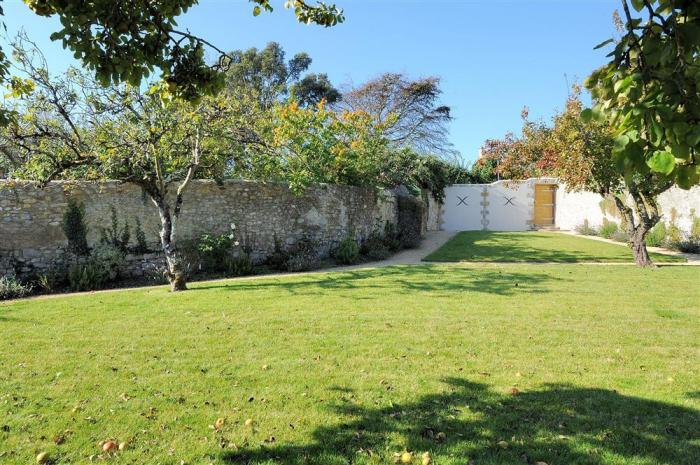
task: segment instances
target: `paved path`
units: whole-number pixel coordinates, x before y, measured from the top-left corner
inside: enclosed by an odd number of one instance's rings
[[[453,231],[428,231],[425,237],[418,248],[402,250],[386,260],[377,262],[370,262],[352,266],[331,268],[331,270],[347,269],[370,268],[397,265],[420,264],[422,259],[431,253],[438,249],[457,233]]]
[[[404,250],[383,261],[362,263],[357,265],[334,267],[305,272],[291,273],[277,273],[211,280],[197,282],[203,283],[227,280],[240,280],[265,279],[322,273],[337,272],[384,267],[396,265],[412,265],[424,263],[437,263],[435,262],[422,262],[423,258],[442,246],[458,232],[452,231],[428,231],[419,248]],[[490,265],[509,264],[557,265],[565,264],[572,265],[578,264],[585,265],[629,265],[633,263],[601,263],[597,262],[575,263],[543,262],[450,262],[449,264],[458,264],[471,265],[486,264]],[[686,254],[655,247],[649,247],[650,251],[672,255],[681,255],[688,259],[688,263],[664,263],[663,266],[670,265],[689,265],[700,266],[700,255],[694,254]],[[34,296],[27,299],[41,299],[93,293],[122,291],[135,288],[116,288],[97,291],[66,294],[55,294]],[[592,240],[597,240],[623,246],[624,244],[595,236],[580,236]],[[568,231],[555,231],[564,234],[578,235],[577,233]],[[12,299],[0,303],[5,304],[11,303]]]

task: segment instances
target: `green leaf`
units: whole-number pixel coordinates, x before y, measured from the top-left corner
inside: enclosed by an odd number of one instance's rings
[[[647,164],[651,170],[657,172],[662,173],[667,175],[671,173],[675,166],[675,158],[670,152],[666,151],[657,151],[652,154],[652,156],[647,160]]]
[[[624,78],[624,79],[616,81],[614,85],[614,91],[617,92],[622,92],[628,88],[630,87],[630,86],[633,82],[633,76],[628,76]]]
[[[255,6],[253,9],[253,15],[256,16],[260,15],[261,11],[261,10],[260,6]]]
[[[593,118],[593,111],[589,108],[587,108],[582,111],[580,115],[581,119],[585,122],[590,122]]]
[[[614,150],[619,152],[624,150],[630,140],[628,136],[624,134],[621,135],[615,138],[614,143]]]
[[[699,184],[700,184],[700,167],[693,165],[684,165],[678,167],[677,172],[677,182],[678,186],[684,189],[689,189]]]
[[[598,44],[594,47],[594,51],[595,49],[599,49],[605,46],[606,45],[614,42],[614,39],[610,38]]]
[[[643,0],[631,0],[631,3],[634,9],[638,12],[639,12],[643,9],[645,5]]]
[[[686,137],[686,141],[690,146],[695,147],[699,142],[700,144],[700,126],[696,126]]]
[[[671,152],[675,158],[680,159],[688,159],[690,155],[690,147],[685,144],[671,144]]]
[[[651,127],[651,134],[653,138],[652,143],[657,146],[660,145],[664,135],[664,130],[662,126],[652,117],[649,122]]]

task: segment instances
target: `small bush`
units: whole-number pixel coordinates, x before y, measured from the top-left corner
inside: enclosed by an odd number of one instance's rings
[[[139,218],[137,216],[135,222],[135,226],[134,230],[135,234],[136,244],[131,251],[136,254],[145,254],[149,252],[149,250],[146,238],[145,232],[144,232]]]
[[[579,234],[589,236],[594,236],[598,235],[598,230],[594,227],[590,226],[589,222],[586,218],[583,223],[575,227],[575,231]]]
[[[384,236],[375,230],[364,240],[360,248],[361,255],[372,261],[379,261],[387,259],[392,255],[392,251],[388,247]]]
[[[89,291],[96,290],[103,288],[106,283],[99,267],[89,261],[88,263],[75,265],[68,273],[68,278],[70,289],[75,292]]]
[[[599,236],[610,239],[612,239],[613,235],[618,232],[619,228],[617,223],[604,219],[599,231]]]
[[[34,288],[30,285],[24,284],[14,276],[2,276],[0,279],[0,300],[4,300],[25,297],[31,294]]]
[[[125,253],[121,248],[111,245],[99,245],[93,250],[89,261],[98,268],[104,277],[105,282],[114,281],[118,279],[125,264]]]
[[[691,239],[700,240],[700,217],[696,216],[694,211],[692,211],[692,213],[691,217],[692,221],[690,233],[690,237]]]
[[[617,242],[628,243],[630,239],[628,233],[623,230],[617,230],[617,231],[613,233],[610,237],[611,240],[613,240]]]
[[[254,265],[249,253],[243,252],[236,256],[229,257],[227,260],[227,274],[230,276],[241,276],[252,275],[254,272]]]
[[[70,263],[75,259],[65,252],[52,260],[48,268],[36,276],[35,283],[38,288],[38,290],[44,293],[51,293],[63,290],[68,287],[68,272],[71,267]]]
[[[684,239],[682,230],[674,223],[670,223],[667,229],[667,241],[672,244],[682,242]]]
[[[695,238],[689,237],[689,238],[681,240],[668,243],[668,247],[674,250],[685,253],[700,254],[700,238]]]
[[[197,244],[197,249],[202,265],[206,271],[213,271],[217,272],[226,271],[229,261],[232,256],[233,248],[236,243],[231,235],[220,235],[216,236],[205,234],[200,237]]]
[[[84,263],[80,263],[71,268],[68,274],[68,280],[71,291],[86,291],[97,290],[105,287],[109,283],[117,280],[125,263],[125,252],[119,248],[115,246],[107,244],[102,244],[96,247],[88,260]]]
[[[313,240],[309,238],[303,238],[286,250],[282,246],[281,242],[275,239],[275,248],[272,254],[267,258],[266,262],[269,267],[275,270],[296,272],[301,271],[306,271],[320,268],[321,264],[317,243]]]
[[[385,246],[388,250],[392,252],[396,252],[402,249],[404,245],[400,236],[397,228],[394,224],[389,221],[386,221],[384,226],[383,239],[382,239]]]
[[[274,250],[271,255],[267,258],[266,262],[270,268],[280,271],[286,271],[286,263],[289,257],[289,253],[283,249],[281,242],[276,238],[274,240]]]
[[[348,236],[339,244],[332,254],[338,264],[342,264],[349,265],[357,263],[360,257],[360,248],[353,237]]]
[[[663,222],[659,222],[649,231],[645,239],[646,246],[659,247],[665,244],[666,240],[667,233],[665,224]]]
[[[321,262],[317,249],[317,244],[312,239],[304,238],[297,242],[288,252],[288,257],[285,264],[286,270],[292,272],[307,271],[320,268]]]
[[[55,280],[53,275],[48,273],[44,273],[37,276],[36,282],[41,291],[47,293],[51,293],[57,290],[56,280]]]
[[[68,249],[75,254],[80,256],[84,256],[88,255],[89,251],[87,240],[87,227],[85,221],[85,209],[83,204],[79,204],[75,199],[69,197],[68,202],[67,209],[64,213],[62,223],[62,228],[68,241]]]

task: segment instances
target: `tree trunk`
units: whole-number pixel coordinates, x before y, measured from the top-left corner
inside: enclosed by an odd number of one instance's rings
[[[170,210],[164,199],[153,199],[158,207],[161,223],[161,227],[160,236],[162,249],[164,253],[166,261],[166,270],[164,274],[170,283],[172,292],[187,290],[186,279],[186,274],[183,268],[182,258],[176,249],[173,242],[173,219],[171,215]]]
[[[619,196],[613,196],[617,207],[622,219],[624,228],[628,235],[635,262],[639,267],[654,267],[656,266],[652,261],[647,250],[645,240],[647,234],[654,226],[660,220],[660,216],[654,195],[642,193],[636,184],[630,184],[628,187],[628,192],[632,200],[632,207],[628,206]]]
[[[646,247],[645,238],[649,230],[645,228],[643,224],[640,224],[630,236],[630,243],[636,264],[641,267],[653,267],[657,266],[651,261]]]

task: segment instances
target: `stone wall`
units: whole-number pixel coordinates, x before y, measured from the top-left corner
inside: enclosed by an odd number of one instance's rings
[[[186,191],[181,218],[177,228],[177,240],[195,239],[203,234],[228,234],[234,222],[239,241],[251,247],[254,260],[261,261],[273,251],[276,240],[288,247],[304,237],[315,239],[322,255],[326,255],[340,240],[352,233],[359,239],[367,236],[377,224],[397,220],[396,198],[392,193],[348,186],[324,185],[310,187],[302,196],[295,196],[285,184],[229,181],[220,186],[211,181],[195,181]],[[0,275],[17,270],[21,273],[44,270],[62,255],[67,243],[61,224],[69,196],[85,204],[89,245],[99,243],[100,231],[111,224],[111,207],[116,208],[119,224],[127,220],[132,227],[131,237],[134,242],[133,227],[138,217],[151,248],[158,251],[158,233],[160,225],[157,209],[137,186],[115,182],[95,183],[52,182],[42,189],[31,183],[12,183],[0,181]],[[148,257],[129,257],[132,274],[137,274],[147,266],[160,260],[156,254]]]

